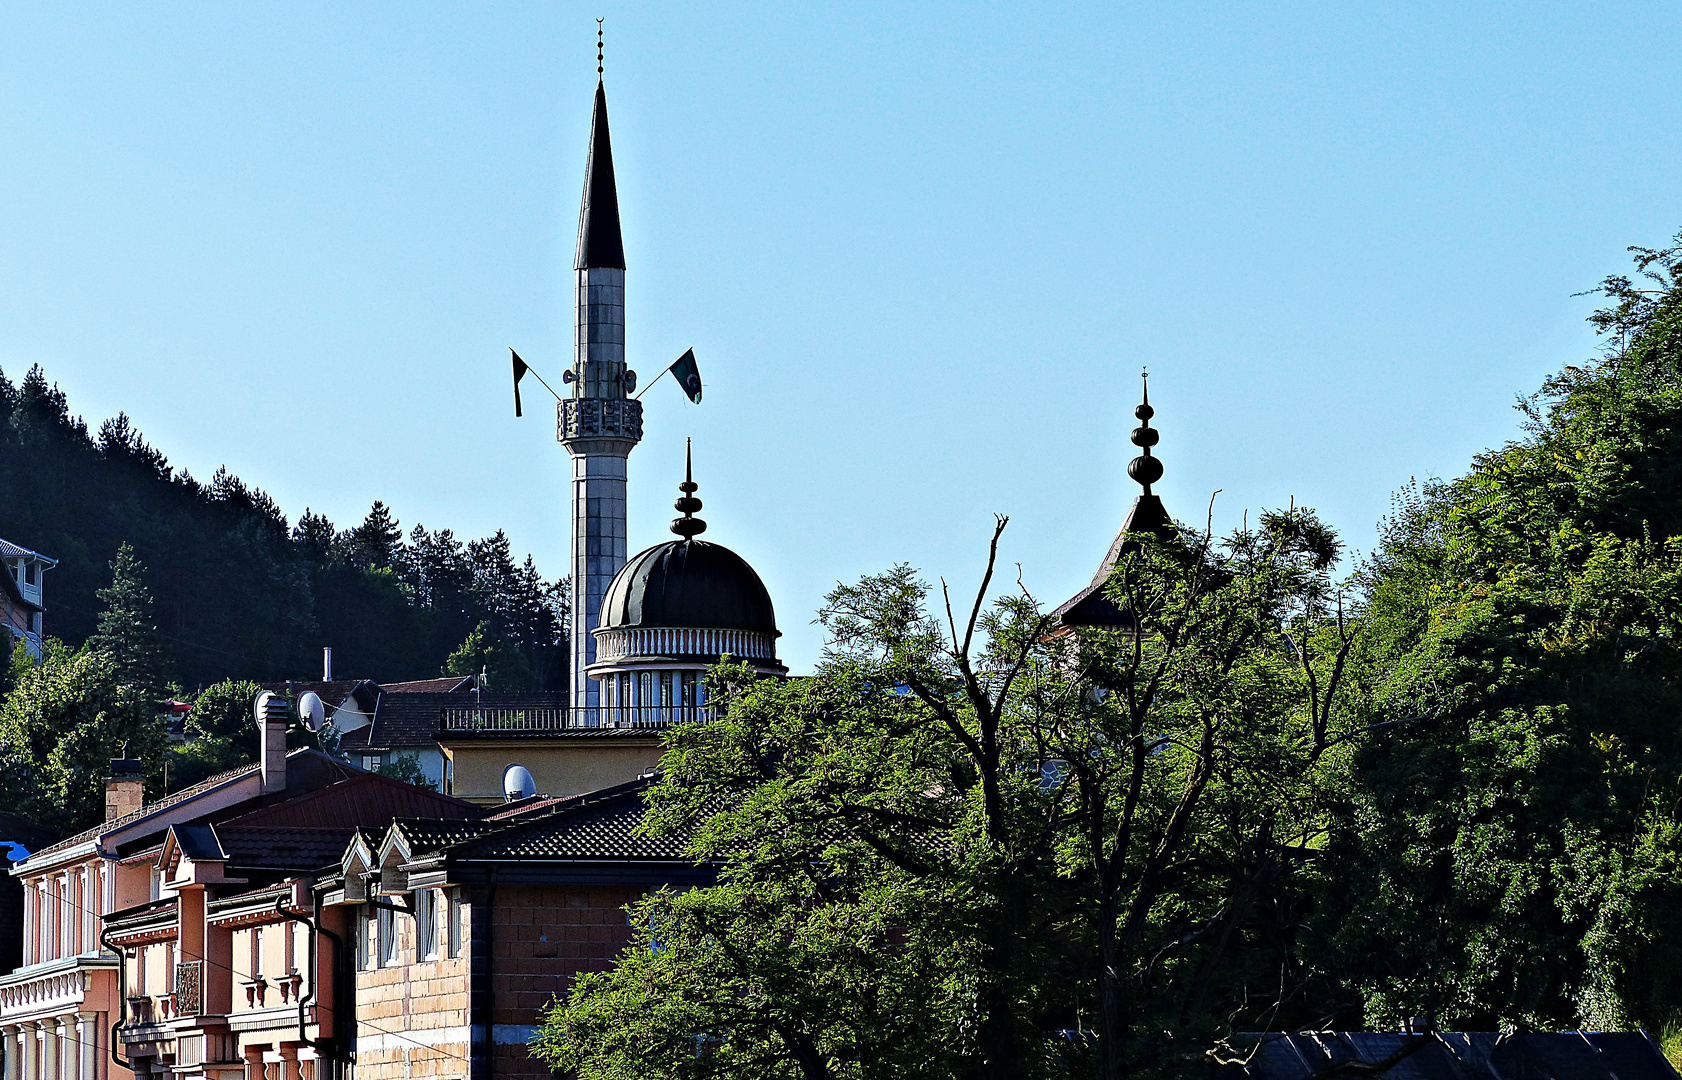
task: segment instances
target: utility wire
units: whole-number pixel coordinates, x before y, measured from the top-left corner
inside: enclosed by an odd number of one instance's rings
[[[420,1042],[399,1031],[384,1028],[370,1021],[360,1019],[356,1015],[354,993],[353,989],[350,1013],[352,1023],[368,1027],[381,1034],[389,1035],[420,1048],[433,1051],[439,1055],[470,1063],[471,1058]],[[103,917],[67,895],[57,895],[54,900],[70,907],[83,914],[91,914],[96,919],[103,921]],[[207,957],[201,957],[202,962],[234,975],[242,974],[230,966]],[[126,995],[127,987],[119,987],[119,993]],[[311,987],[312,993],[318,992],[319,987]],[[79,1047],[88,1045],[77,1039]],[[179,921],[179,899],[176,915]],[[287,925],[283,920],[279,925]]]

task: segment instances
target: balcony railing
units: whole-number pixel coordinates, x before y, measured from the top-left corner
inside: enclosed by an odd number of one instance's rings
[[[681,723],[711,718],[709,706],[683,705],[646,706],[608,706],[578,709],[556,706],[487,706],[454,706],[442,708],[441,728],[444,733],[538,733],[584,729],[658,729]]]
[[[176,1007],[179,1015],[188,1017],[201,1015],[202,1009],[202,976],[203,960],[177,963],[175,971],[175,987]]]

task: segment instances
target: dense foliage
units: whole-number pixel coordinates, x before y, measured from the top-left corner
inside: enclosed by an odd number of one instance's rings
[[[1407,491],[1360,579],[1368,598],[1362,670],[1374,707],[1389,714],[1422,713],[1430,720],[1386,730],[1361,750],[1327,850],[1340,872],[1326,921],[1337,924],[1337,965],[1358,991],[1369,1023],[1392,1024],[1417,1013],[1460,1027],[1666,1027],[1682,1007],[1682,653],[1682,248],[1636,252],[1641,278],[1609,277],[1602,290],[1612,303],[1593,318],[1609,345],[1600,361],[1562,371],[1526,404],[1527,437],[1478,457],[1467,476]]]
[[[1108,594],[1137,617],[1137,632],[1055,637],[1030,599],[1011,596],[963,623],[904,568],[836,591],[822,615],[833,643],[814,678],[781,684],[716,672],[723,715],[673,736],[648,829],[686,837],[694,855],[722,867],[717,887],[654,894],[630,909],[635,941],[610,972],[582,977],[554,1007],[534,1046],[547,1062],[582,1077],[1179,1076],[1249,1051],[1238,1032],[1284,1027],[1394,1028],[1414,1021],[1460,1029],[1654,1028],[1676,1042],[1682,986],[1682,236],[1674,249],[1637,251],[1638,277],[1604,281],[1603,356],[1557,375],[1526,403],[1524,437],[1479,456],[1465,476],[1403,491],[1376,552],[1340,585],[1330,579],[1336,540],[1310,515],[1293,509],[1220,541],[1192,530],[1141,543],[1119,565]]]
[[[316,677],[323,645],[334,647],[336,673],[387,681],[436,677],[452,652],[482,622],[499,641],[521,652],[536,684],[548,690],[565,687],[565,588],[542,578],[529,557],[517,563],[504,533],[464,544],[449,531],[415,526],[405,538],[389,509],[377,501],[361,525],[343,530],[308,510],[291,526],[271,498],[221,469],[205,484],[173,466],[120,414],[92,433],[37,366],[15,384],[0,374],[0,536],[60,560],[46,578],[47,632],[76,645],[95,633],[109,563],[125,543],[147,569],[164,666],[189,690],[233,676],[265,680]]]
[[[814,677],[781,684],[721,670],[714,691],[731,705],[720,719],[675,731],[653,799],[652,829],[688,837],[695,857],[723,863],[720,886],[652,896],[631,911],[640,941],[611,973],[585,977],[553,1013],[537,1047],[550,1064],[592,1080],[638,1076],[807,1077],[1129,1075],[1191,1068],[1234,1030],[1299,1016],[1296,911],[1290,892],[1319,830],[1322,778],[1353,735],[1336,700],[1350,630],[1338,617],[1328,576],[1338,545],[1313,515],[1295,509],[1223,538],[1186,530],[1137,540],[1111,582],[1136,628],[1065,635],[1024,595],[983,608],[986,582],[963,623],[930,612],[928,589],[906,567],[833,591],[821,616],[832,642]]]

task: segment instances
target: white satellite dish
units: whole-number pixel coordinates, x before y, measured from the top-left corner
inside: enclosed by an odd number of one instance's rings
[[[506,801],[513,802],[536,795],[535,781],[529,770],[518,764],[512,764],[505,769],[503,776],[503,788]]]
[[[321,731],[326,722],[326,709],[320,697],[315,692],[305,692],[298,698],[298,709],[301,722],[305,729],[313,733]]]

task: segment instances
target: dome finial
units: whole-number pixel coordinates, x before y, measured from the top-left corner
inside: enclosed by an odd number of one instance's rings
[[[1148,398],[1148,370],[1142,371],[1143,393],[1142,403],[1135,409],[1135,415],[1141,422],[1141,426],[1132,430],[1131,441],[1143,451],[1140,456],[1133,459],[1128,466],[1128,474],[1143,487],[1145,496],[1151,495],[1151,486],[1162,477],[1164,469],[1159,459],[1152,456],[1151,449],[1158,441],[1159,433],[1150,426],[1150,420],[1154,415],[1154,409],[1150,406]]]
[[[686,439],[686,456],[685,479],[679,486],[682,495],[674,502],[674,508],[685,515],[681,518],[673,520],[670,527],[672,532],[688,541],[706,530],[707,525],[705,521],[694,517],[694,513],[702,508],[702,502],[692,494],[699,489],[692,476],[692,440]]]

